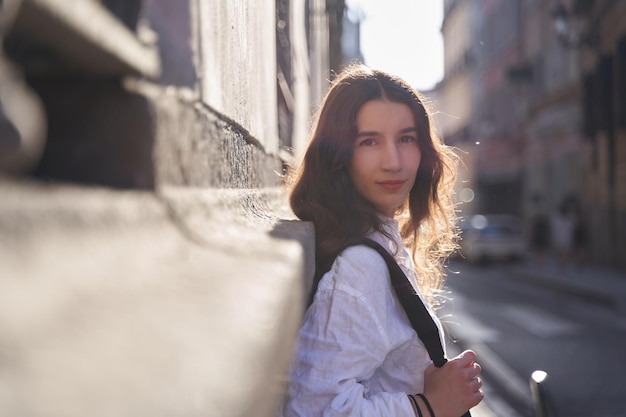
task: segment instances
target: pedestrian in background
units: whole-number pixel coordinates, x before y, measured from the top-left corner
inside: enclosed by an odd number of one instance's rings
[[[316,235],[316,279],[318,286],[300,329],[285,405],[281,412],[285,416],[369,416],[410,417],[421,416],[458,417],[483,399],[475,352],[466,351],[437,369],[394,294],[387,264],[375,250],[363,245],[345,248],[350,240],[368,237],[384,247],[393,257],[410,281],[414,291],[426,304],[438,328],[444,347],[443,330],[432,309],[436,294],[443,284],[442,262],[454,248],[455,214],[451,196],[456,167],[453,153],[432,132],[427,111],[417,91],[401,78],[356,64],[336,77],[320,108],[304,159],[293,177],[290,199],[292,209],[299,218],[314,223]]]
[[[570,261],[573,244],[574,230],[574,219],[567,205],[564,201],[551,218],[552,242],[553,247],[556,253],[559,265],[564,266]]]
[[[586,219],[581,209],[577,209],[574,214],[573,243],[573,250],[576,264],[580,268],[586,264],[588,255],[588,251],[589,237],[587,228]]]
[[[538,266],[543,266],[546,260],[548,252],[550,248],[551,232],[550,222],[548,216],[541,212],[536,212],[532,218],[531,222],[530,247],[535,261]]]

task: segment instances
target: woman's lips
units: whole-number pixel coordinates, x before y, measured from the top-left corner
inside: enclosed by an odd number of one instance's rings
[[[396,191],[400,189],[404,184],[407,181],[403,180],[396,180],[392,181],[388,181],[378,182],[378,184],[382,186],[385,189],[389,191]]]

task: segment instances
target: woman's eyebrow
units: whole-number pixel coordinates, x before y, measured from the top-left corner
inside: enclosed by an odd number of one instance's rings
[[[380,134],[379,133],[375,131],[364,131],[362,132],[358,132],[357,134],[357,138],[360,137],[376,136]]]
[[[365,131],[357,133],[357,138],[359,137],[363,137],[376,136],[380,134],[379,132],[373,131]],[[409,127],[407,127],[400,130],[399,133],[404,133],[417,132],[417,128],[413,126]]]

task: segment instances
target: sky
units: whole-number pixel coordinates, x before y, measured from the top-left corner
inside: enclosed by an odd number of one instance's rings
[[[345,0],[351,15],[357,12],[361,17],[361,49],[366,64],[371,67],[381,69],[398,75],[405,79],[418,90],[427,90],[435,86],[443,77],[443,41],[440,32],[443,14],[443,0]]]

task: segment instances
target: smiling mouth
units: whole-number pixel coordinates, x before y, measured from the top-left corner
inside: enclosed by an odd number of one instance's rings
[[[406,181],[402,180],[397,180],[399,181],[389,181],[379,182],[377,183],[385,189],[390,191],[394,191],[399,189],[403,186]]]

